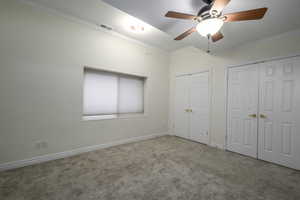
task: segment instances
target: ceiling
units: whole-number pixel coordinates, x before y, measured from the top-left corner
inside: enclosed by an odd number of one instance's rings
[[[164,17],[165,13],[170,10],[187,13],[196,14],[200,7],[205,4],[200,0],[162,0],[158,1],[140,0],[90,0],[86,1],[80,0],[26,0],[60,12],[66,15],[78,18],[93,24],[104,24],[113,28],[113,30],[121,34],[148,44],[167,50],[174,50],[186,46],[194,46],[201,49],[206,50],[207,44],[207,40],[196,33],[182,41],[174,41],[173,38],[182,33],[187,29],[195,25],[193,21],[170,19]],[[237,22],[227,23],[223,26],[222,31],[225,36],[223,40],[213,44],[213,50],[219,51],[227,49],[238,45],[300,28],[300,11],[299,13],[300,4],[300,0],[232,0],[223,12],[227,13],[263,7],[268,7],[269,9],[264,19],[259,21]],[[140,21],[145,27],[145,31],[139,34],[128,31],[128,21],[136,21]]]

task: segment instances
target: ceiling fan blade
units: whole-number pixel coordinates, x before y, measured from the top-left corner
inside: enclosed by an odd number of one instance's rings
[[[258,20],[263,18],[268,9],[269,8],[261,8],[257,9],[251,10],[227,14],[223,15],[226,17],[225,22],[243,21],[250,20]]]
[[[196,28],[194,27],[190,29],[185,32],[174,39],[175,40],[181,40],[188,36],[194,32],[196,32]]]
[[[221,32],[217,32],[217,33],[211,36],[213,42],[216,42],[224,38],[224,36]]]
[[[189,14],[182,13],[171,11],[170,11],[164,16],[166,17],[179,19],[183,19],[192,20],[196,18],[197,16]]]
[[[215,0],[211,9],[211,10],[215,10],[219,12],[217,13],[221,13],[226,6],[231,0]]]

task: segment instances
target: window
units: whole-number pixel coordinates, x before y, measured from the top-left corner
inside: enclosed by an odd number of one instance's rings
[[[84,103],[83,110],[84,119],[101,119],[114,118],[124,114],[144,113],[144,90],[145,78],[129,75],[98,70],[88,68],[84,68],[84,86],[83,99]]]

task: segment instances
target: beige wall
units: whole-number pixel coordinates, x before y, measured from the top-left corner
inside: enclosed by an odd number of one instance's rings
[[[244,63],[278,57],[300,54],[300,30],[295,31],[269,38],[243,45],[236,48],[227,50],[225,53],[214,53],[217,55],[210,55],[205,52],[192,47],[181,49],[171,54],[170,67],[170,116],[169,120],[170,124],[170,133],[174,132],[173,128],[174,124],[173,120],[174,104],[174,83],[176,75],[181,74],[199,72],[205,70],[211,70],[212,74],[211,84],[212,86],[212,97],[210,134],[210,145],[217,146],[224,148],[225,143],[226,125],[226,97],[225,99],[226,91],[226,85],[225,72],[227,66],[242,64]]]
[[[35,156],[65,151],[82,147],[100,144],[133,137],[167,132],[168,130],[169,56],[166,52],[130,41],[96,30],[92,27],[78,23],[29,5],[20,3],[15,0],[1,0],[0,11],[0,111],[0,164],[7,162],[30,158]],[[82,121],[82,105],[83,69],[84,65],[140,75],[148,76],[147,91],[147,116],[134,118],[97,121]],[[48,142],[48,148],[37,150],[35,146],[36,141],[44,141]]]

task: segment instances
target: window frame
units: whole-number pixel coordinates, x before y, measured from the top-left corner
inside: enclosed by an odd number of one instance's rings
[[[82,109],[81,116],[82,120],[84,121],[113,120],[123,119],[147,117],[148,115],[148,107],[147,100],[148,94],[147,96],[148,80],[149,80],[148,76],[143,75],[139,74],[128,73],[102,68],[96,67],[84,66],[82,69],[82,100],[81,104]],[[83,108],[84,102],[84,76],[85,70],[91,70],[103,72],[112,73],[122,76],[130,76],[140,78],[144,80],[144,99],[143,97],[144,112],[142,113],[134,113],[114,114],[93,115],[85,115],[84,112],[84,106]]]

